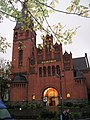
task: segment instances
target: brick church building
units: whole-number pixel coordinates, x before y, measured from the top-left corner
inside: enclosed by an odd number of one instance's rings
[[[62,95],[62,100],[68,102],[66,101],[76,102],[89,101],[90,99],[90,71],[89,64],[87,56],[85,53],[85,57],[76,58],[72,59],[72,53],[66,53],[68,52],[63,53],[62,46],[62,44],[57,43],[53,44],[53,36],[51,35],[46,35],[45,40],[44,38],[42,48],[38,48],[36,45],[36,34],[31,27],[30,30],[24,31],[21,28],[21,24],[17,23],[14,29],[13,42],[12,63],[13,67],[12,71],[11,80],[12,80],[10,90],[10,101],[15,102],[19,102],[26,101],[30,102],[34,101],[41,102],[46,102],[48,106],[54,105],[58,105],[60,100],[60,95]]]

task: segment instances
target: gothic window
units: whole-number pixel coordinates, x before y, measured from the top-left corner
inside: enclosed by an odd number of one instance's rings
[[[52,66],[52,76],[55,76],[55,66]]]
[[[59,51],[59,47],[57,45],[55,48],[55,51]]]
[[[46,53],[49,53],[49,45],[46,45]]]
[[[32,52],[32,56],[34,56],[34,52]]]
[[[52,67],[48,66],[48,76],[51,76],[51,68]]]
[[[30,64],[33,65],[35,64],[35,59],[32,57],[30,60]]]
[[[29,32],[30,31],[26,30],[26,36],[29,36]]]
[[[34,51],[34,47],[32,47],[32,51]]]
[[[43,74],[45,78],[46,76],[46,67],[43,67]]]
[[[32,56],[34,56],[34,47],[32,47]]]
[[[56,67],[56,72],[59,76],[60,74],[60,68],[58,64]]]
[[[15,32],[14,37],[17,38],[18,36],[18,32]]]
[[[39,71],[39,77],[42,77],[42,68],[40,66]]]
[[[19,65],[22,65],[23,55],[23,50],[19,50]]]

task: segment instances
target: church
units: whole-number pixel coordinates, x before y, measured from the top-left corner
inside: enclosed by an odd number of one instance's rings
[[[66,50],[63,54],[63,51],[62,44],[57,43],[53,43],[53,36],[47,34],[45,37],[41,48],[38,48],[36,44],[36,34],[34,30],[30,27],[30,29],[25,31],[21,29],[21,25],[20,23],[16,23],[16,25],[14,29],[13,40],[12,61],[12,72],[11,76],[10,95],[10,101],[13,102],[26,102],[24,101],[31,102],[33,101],[38,102],[44,102],[49,106],[57,106],[59,103],[61,98],[63,102],[74,102],[72,103],[79,102],[90,101],[90,68],[87,55],[86,52],[84,57],[76,58],[72,58],[72,52],[68,53]]]

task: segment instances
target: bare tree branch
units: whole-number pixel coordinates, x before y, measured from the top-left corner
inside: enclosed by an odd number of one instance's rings
[[[81,14],[79,13],[74,13],[76,12],[71,13],[57,9],[54,8],[49,5],[48,5],[37,0],[35,0],[36,2],[49,8],[53,10],[54,11],[66,14],[71,15],[76,15],[81,17],[90,18],[89,16],[85,17],[87,16],[81,16]],[[85,13],[84,11],[82,14]],[[90,10],[87,11],[90,12]]]

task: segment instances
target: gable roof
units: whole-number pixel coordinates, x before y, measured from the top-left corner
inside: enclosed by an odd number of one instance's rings
[[[72,59],[73,63],[74,69],[84,70],[88,68],[87,65],[85,57],[81,57],[79,58],[74,58]]]

